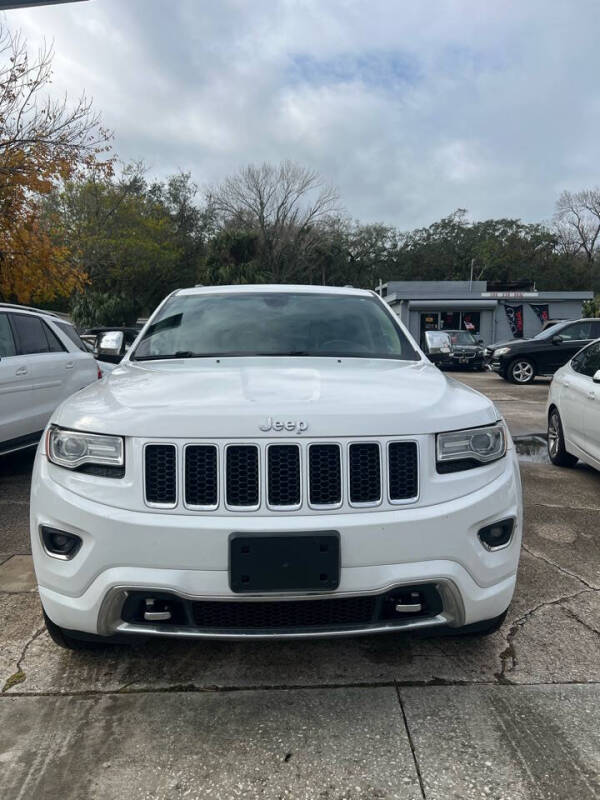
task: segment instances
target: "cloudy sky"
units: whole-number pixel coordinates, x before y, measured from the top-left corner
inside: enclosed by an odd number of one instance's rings
[[[289,158],[313,167],[339,188],[347,213],[364,221],[384,221],[405,229],[428,223],[462,206],[474,217],[517,216],[529,221],[549,219],[559,191],[600,185],[600,3],[596,0],[90,0],[63,5],[5,12],[9,28],[21,28],[34,47],[45,37],[56,49],[53,91],[92,95],[106,125],[115,131],[115,150],[122,159],[142,159],[160,176],[179,169],[191,170],[200,186],[208,186],[245,164]]]

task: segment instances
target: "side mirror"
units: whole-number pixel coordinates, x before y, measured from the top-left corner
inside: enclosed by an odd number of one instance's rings
[[[551,340],[553,345],[558,345],[562,343],[563,341],[563,337],[559,334],[555,334],[557,335],[552,336]]]
[[[124,333],[121,331],[111,331],[102,334],[98,347],[98,351],[99,355],[120,356],[124,340]]]
[[[427,331],[425,334],[425,340],[427,347],[427,351],[430,355],[434,355],[451,352],[451,341],[448,334],[438,331]]]
[[[600,369],[598,370],[597,370],[593,376],[593,382],[596,383],[600,384]]]

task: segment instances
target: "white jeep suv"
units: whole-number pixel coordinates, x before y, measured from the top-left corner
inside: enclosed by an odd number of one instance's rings
[[[484,396],[447,377],[428,361],[384,301],[371,291],[308,286],[235,286],[177,290],[158,307],[130,352],[109,377],[66,401],[53,415],[36,458],[31,495],[31,539],[39,589],[49,631],[57,643],[74,648],[86,641],[117,641],[129,634],[228,639],[323,636],[386,632],[435,626],[456,631],[491,630],[501,622],[513,595],[520,549],[522,510],[519,470],[511,438],[495,406]]]
[[[0,455],[37,444],[52,412],[68,396],[98,379],[98,367],[95,360],[82,343],[73,325],[53,313],[27,307],[0,303]]]

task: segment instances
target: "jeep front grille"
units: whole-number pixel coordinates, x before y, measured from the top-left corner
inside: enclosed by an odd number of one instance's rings
[[[298,445],[284,444],[272,444],[267,448],[268,502],[269,506],[294,508],[299,507],[301,498],[300,451]]]
[[[310,504],[315,507],[337,506],[342,502],[341,451],[338,444],[311,444],[308,449],[309,457],[309,494]]]
[[[217,449],[215,445],[188,445],[185,449],[185,505],[207,509],[216,508],[218,504],[218,486]]]
[[[195,442],[175,444],[146,444],[144,451],[144,482],[146,502],[151,506],[174,508],[181,504],[192,511],[253,511],[263,508],[278,512],[308,509],[332,511],[347,505],[359,509],[415,501],[419,492],[419,470],[418,447],[415,441],[396,440],[390,441],[319,442],[261,441],[254,443]]]
[[[173,506],[176,502],[176,449],[174,445],[166,444],[146,445],[145,452],[145,489],[147,502],[157,505],[164,505]]]
[[[228,507],[255,508],[259,506],[259,451],[255,445],[231,445],[226,448],[226,501]]]

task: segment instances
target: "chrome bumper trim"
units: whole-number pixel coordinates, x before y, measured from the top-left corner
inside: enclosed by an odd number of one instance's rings
[[[338,637],[392,632],[399,630],[410,630],[445,625],[459,627],[464,624],[465,613],[460,592],[453,582],[445,578],[411,581],[410,585],[436,583],[442,599],[443,611],[434,617],[408,620],[401,619],[361,626],[354,628],[311,631],[287,631],[283,629],[255,632],[245,630],[221,632],[184,626],[177,627],[170,625],[142,625],[124,622],[120,616],[129,591],[155,593],[169,593],[176,597],[190,601],[251,602],[255,601],[285,602],[291,600],[311,600],[332,598],[357,597],[384,594],[402,585],[397,582],[365,592],[342,592],[316,593],[301,595],[237,595],[217,596],[191,595],[163,587],[138,586],[114,587],[105,595],[99,612],[97,630],[98,635],[110,636],[119,633],[176,638],[240,640],[257,639],[301,639]]]

